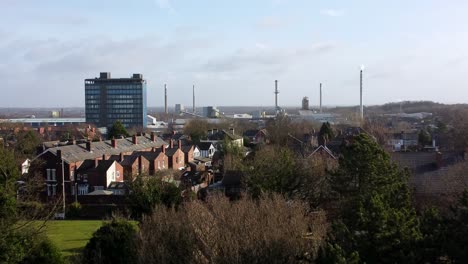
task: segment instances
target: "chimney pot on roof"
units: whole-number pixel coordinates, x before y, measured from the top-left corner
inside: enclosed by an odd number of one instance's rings
[[[60,160],[62,157],[62,152],[59,148],[57,151],[57,156]]]
[[[106,155],[104,153],[102,156],[102,160],[106,160]]]
[[[124,155],[122,151],[119,155],[119,161],[122,162],[124,158]]]
[[[231,135],[232,133],[234,136],[234,128],[230,128]]]
[[[156,137],[154,132],[151,132],[151,141],[154,142],[156,141]]]
[[[112,148],[117,148],[117,142],[115,138],[112,138],[111,141]]]
[[[134,143],[135,145],[138,144],[138,139],[136,135],[133,135],[132,138],[133,145]]]
[[[87,141],[86,144],[86,148],[88,152],[92,152],[92,142],[91,141]]]
[[[180,139],[178,141],[178,148],[181,149],[181,147],[182,143]]]
[[[170,141],[170,148],[172,149],[174,147],[173,144],[174,143],[172,139]]]
[[[163,153],[165,153],[166,146],[163,144],[161,147],[162,154]]]
[[[172,133],[174,135],[176,135],[177,131],[173,130]]]

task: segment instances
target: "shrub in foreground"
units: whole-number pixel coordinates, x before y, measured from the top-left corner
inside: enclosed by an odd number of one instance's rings
[[[136,238],[137,232],[135,226],[130,222],[122,220],[113,220],[112,222],[104,224],[101,228],[96,231],[86,246],[83,253],[83,263],[110,263],[114,264],[125,263],[127,264],[136,263]]]
[[[206,202],[195,201],[187,204],[177,210],[158,207],[151,216],[144,217],[140,229],[138,258],[140,263],[301,263],[312,262],[326,232],[325,218],[322,213],[308,213],[304,204],[296,201],[287,201],[280,196],[273,196],[269,198],[262,198],[258,200],[243,199],[232,203],[223,197],[213,197]]]

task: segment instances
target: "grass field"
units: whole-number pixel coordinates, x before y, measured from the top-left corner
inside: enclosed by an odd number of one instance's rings
[[[48,221],[45,230],[47,235],[59,248],[62,252],[65,257],[67,257],[78,253],[82,250],[89,240],[94,232],[104,223],[100,220],[60,220],[56,221]]]

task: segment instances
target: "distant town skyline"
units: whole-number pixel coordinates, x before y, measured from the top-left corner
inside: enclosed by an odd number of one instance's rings
[[[302,97],[308,96],[311,106],[319,105],[319,83],[323,83],[323,106],[359,105],[359,73],[361,65],[365,65],[364,76],[364,105],[373,105],[404,100],[427,100],[444,103],[468,103],[468,93],[465,77],[468,67],[468,33],[466,29],[468,2],[463,0],[443,1],[370,1],[249,0],[228,1],[136,0],[92,0],[70,1],[48,0],[1,0],[0,5],[0,107],[84,107],[84,79],[99,77],[99,72],[112,72],[112,78],[129,77],[133,73],[141,73],[147,81],[148,107],[164,107],[164,84],[167,84],[169,109],[179,102],[189,109],[192,104],[192,85],[195,85],[197,107],[209,105],[222,106],[274,106],[274,79],[279,81],[279,106],[301,106]]]

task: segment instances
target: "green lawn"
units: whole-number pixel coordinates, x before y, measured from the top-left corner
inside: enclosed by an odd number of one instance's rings
[[[76,254],[82,250],[89,240],[94,232],[103,224],[103,220],[58,220],[54,221],[48,221],[45,230],[48,237],[59,247],[65,257]]]

